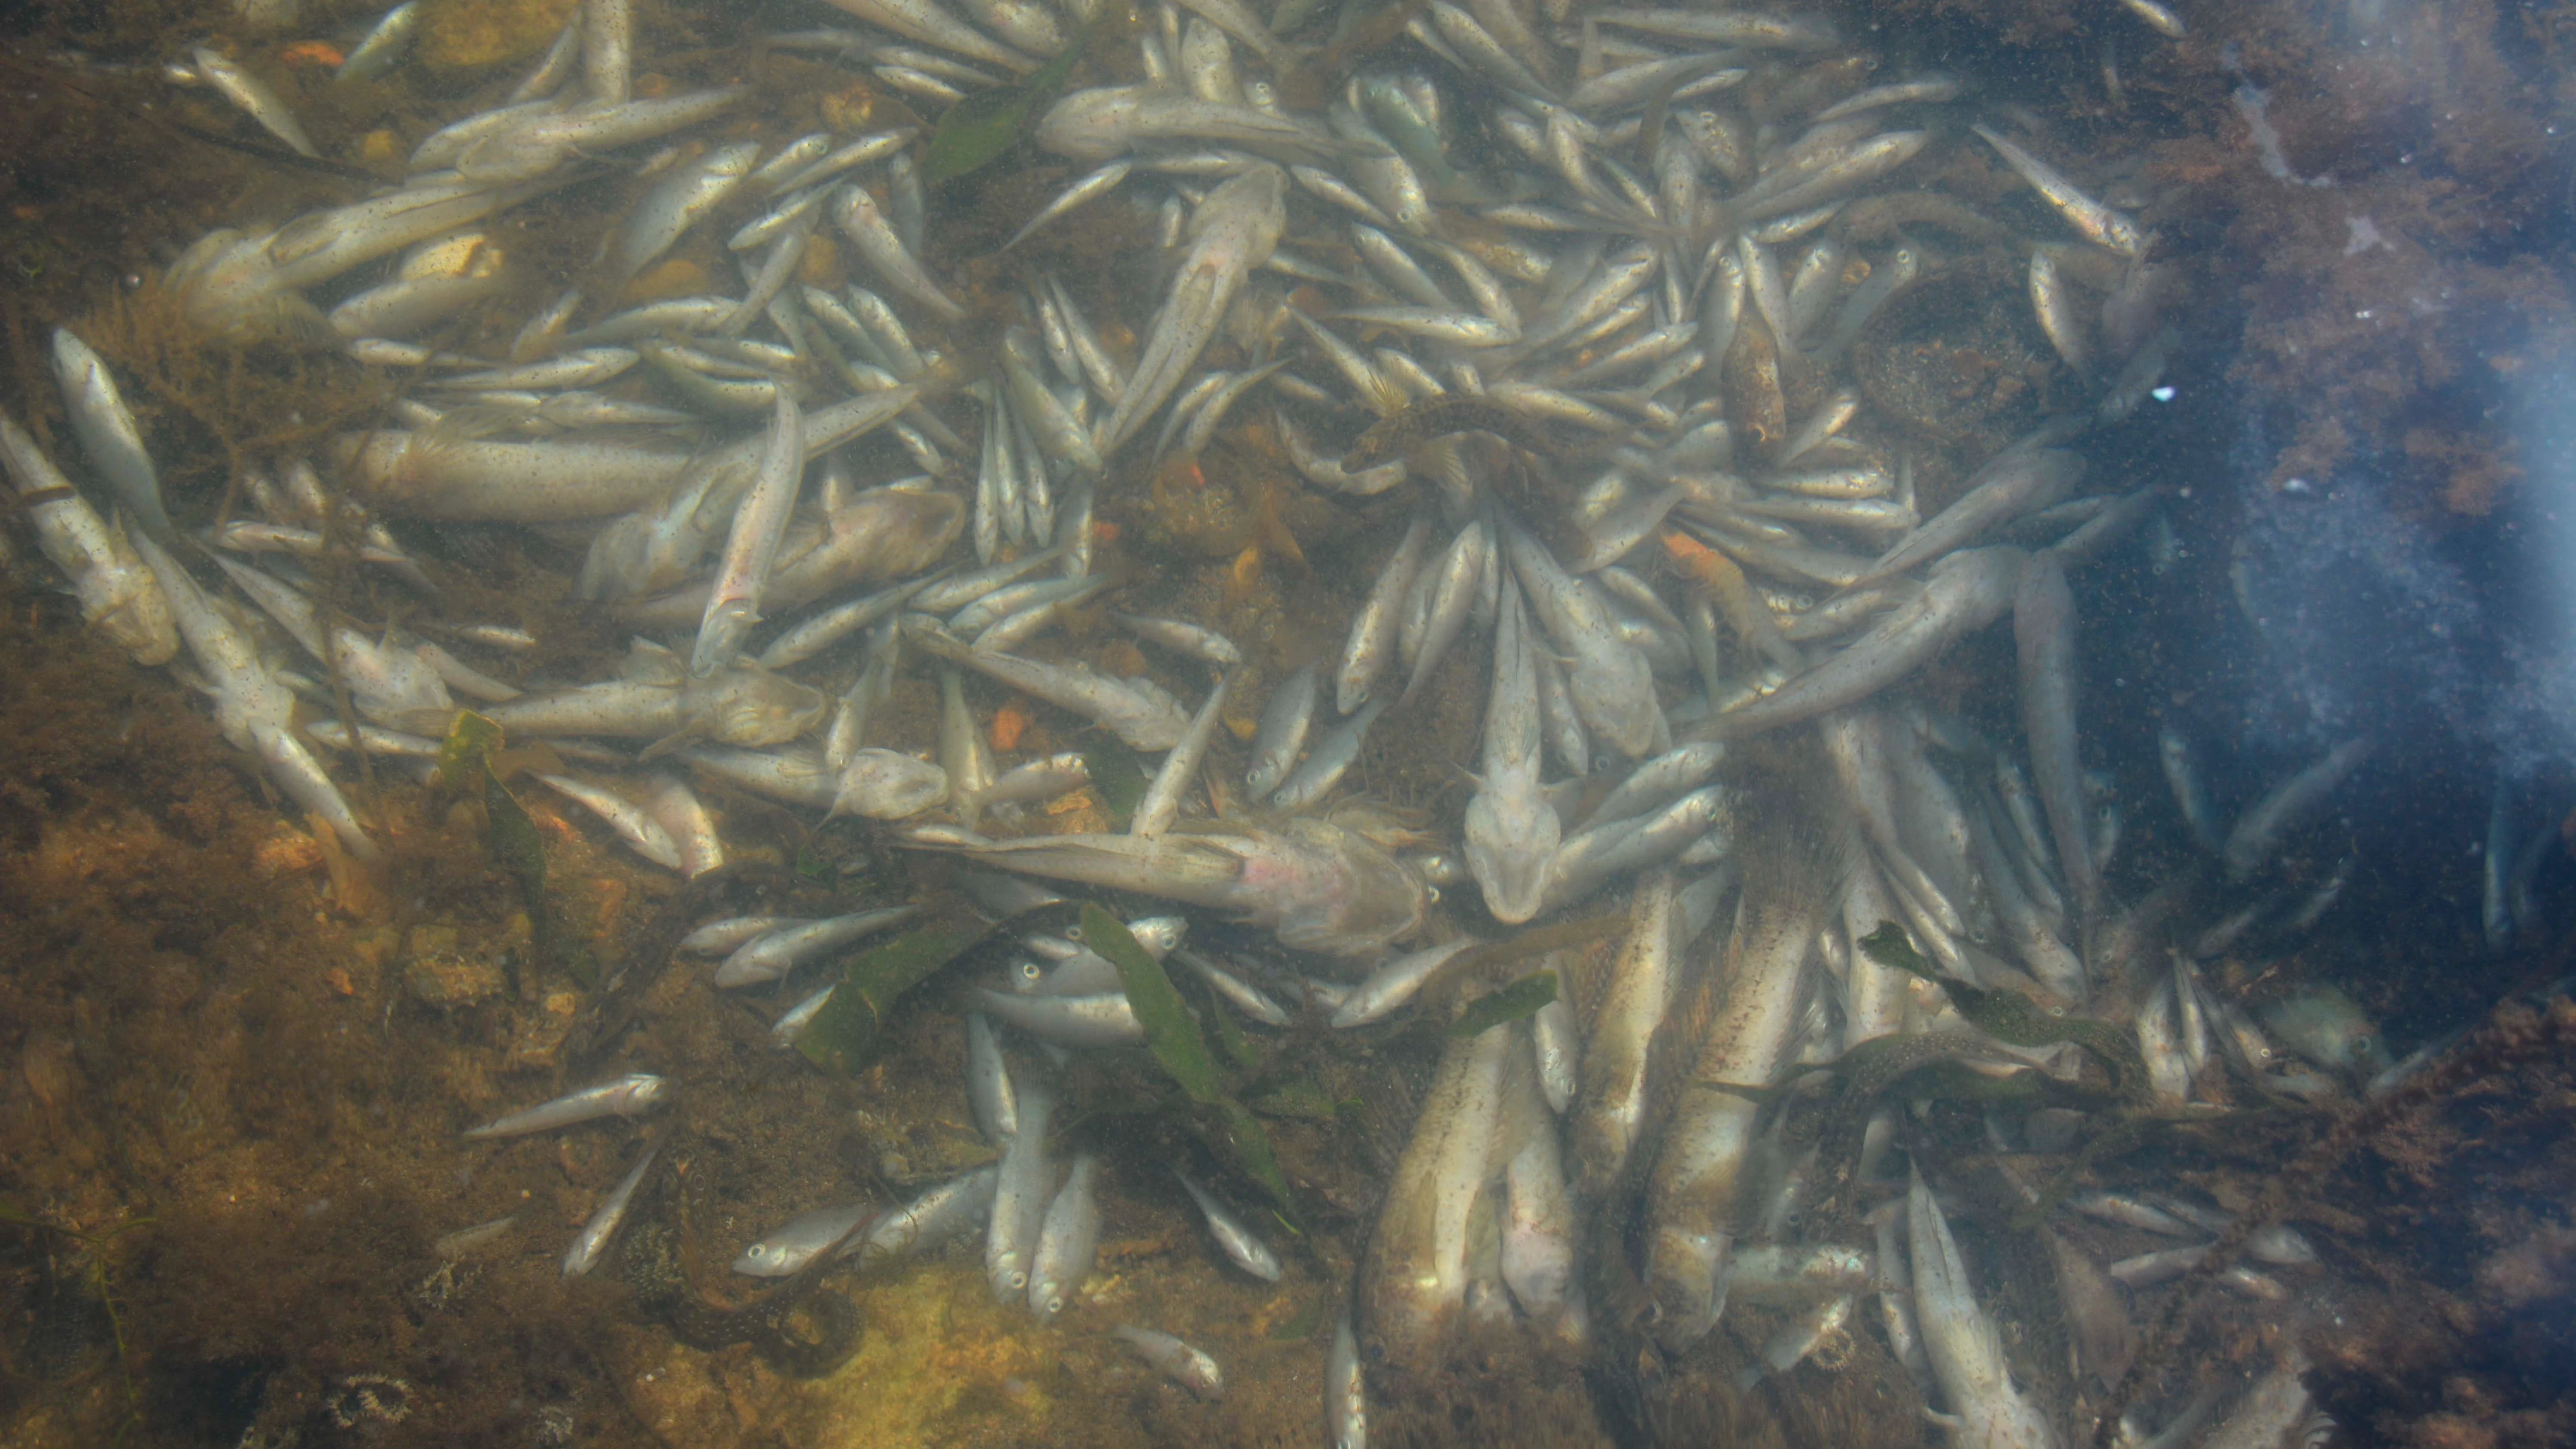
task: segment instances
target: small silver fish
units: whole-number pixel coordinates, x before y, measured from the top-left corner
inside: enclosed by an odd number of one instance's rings
[[[1037,1242],[1028,1284],[1030,1307],[1041,1323],[1051,1321],[1063,1311],[1094,1263],[1101,1233],[1101,1214],[1096,1187],[1102,1159],[1096,1152],[1077,1152],[1067,1179],[1048,1206]]]
[[[597,1265],[620,1227],[633,1197],[658,1155],[657,1145],[646,1150],[626,1176],[608,1193],[569,1249],[562,1263],[564,1277],[583,1276]]]
[[[1186,1174],[1176,1170],[1174,1174],[1202,1211],[1211,1233],[1227,1256],[1236,1266],[1265,1281],[1278,1282],[1283,1269],[1275,1253],[1220,1201]]]
[[[864,1203],[823,1207],[807,1210],[748,1246],[731,1265],[734,1272],[757,1277],[781,1277],[793,1275],[827,1252],[841,1246],[874,1217],[878,1210]]]
[[[1118,1325],[1110,1331],[1130,1346],[1148,1363],[1201,1398],[1211,1400],[1221,1396],[1224,1388],[1222,1373],[1215,1361],[1204,1352],[1169,1334],[1132,1325]]]
[[[290,109],[272,90],[232,60],[207,46],[199,46],[190,54],[197,73],[277,139],[302,156],[318,159],[320,154]]]
[[[671,1093],[671,1083],[661,1076],[635,1072],[502,1117],[462,1134],[470,1141],[528,1134],[611,1116],[638,1116],[661,1104]]]

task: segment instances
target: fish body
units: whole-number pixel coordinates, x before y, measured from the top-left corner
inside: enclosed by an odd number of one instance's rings
[[[633,1073],[501,1117],[462,1134],[470,1141],[530,1134],[611,1116],[636,1116],[651,1110],[671,1097],[673,1086],[666,1078],[646,1073]]]
[[[1210,1400],[1223,1396],[1223,1375],[1215,1360],[1204,1352],[1167,1333],[1131,1325],[1116,1325],[1110,1332],[1128,1344],[1142,1359],[1201,1399]]]
[[[1982,1449],[2056,1449],[2060,1439],[2039,1406],[2015,1385],[1998,1328],[1974,1297],[1972,1281],[1944,1216],[1918,1172],[1913,1176],[1908,1197],[1908,1248],[1913,1267],[1915,1310],[1932,1369],[1950,1413],[1961,1422],[1952,1434],[1957,1443]]]
[[[878,1210],[863,1203],[809,1209],[747,1247],[731,1265],[734,1272],[757,1277],[783,1277],[798,1273],[821,1256],[841,1246],[875,1217]]]
[[[104,359],[67,328],[56,328],[52,340],[54,369],[75,433],[90,464],[104,478],[114,496],[148,535],[165,544],[174,532],[165,509],[157,471],[141,437],[139,427]]]
[[[1175,1175],[1202,1212],[1211,1234],[1230,1261],[1247,1273],[1268,1282],[1280,1281],[1282,1267],[1275,1253],[1229,1208],[1190,1177],[1176,1171]]]
[[[1096,1184],[1102,1161],[1097,1152],[1078,1152],[1067,1177],[1047,1209],[1037,1241],[1028,1285],[1030,1307],[1041,1323],[1049,1322],[1062,1312],[1093,1265],[1101,1235],[1101,1215]]]
[[[997,1300],[1006,1304],[1024,1299],[1053,1185],[1053,1166],[1045,1151],[1046,1128],[1055,1104],[1052,1093],[1032,1081],[1021,1093],[1022,1131],[1007,1143],[994,1181],[984,1261],[987,1279]]]
[[[562,1262],[562,1273],[566,1278],[586,1275],[601,1260],[622,1224],[635,1194],[658,1157],[659,1145],[645,1150],[633,1167],[605,1196],[567,1252]]]

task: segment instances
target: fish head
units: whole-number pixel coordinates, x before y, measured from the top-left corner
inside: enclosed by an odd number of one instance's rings
[[[1490,788],[1479,792],[1465,808],[1464,849],[1467,866],[1482,891],[1489,911],[1502,923],[1518,925],[1540,913],[1550,864],[1561,838],[1561,821],[1535,789],[1505,792]]]
[[[693,680],[683,687],[682,710],[684,718],[703,721],[717,742],[746,748],[763,748],[792,741],[810,731],[820,722],[829,703],[819,690],[758,668],[750,666],[724,670],[703,681]]]
[[[856,751],[841,775],[831,814],[837,816],[854,814],[881,820],[901,819],[922,812],[948,798],[950,781],[944,768],[881,748]]]

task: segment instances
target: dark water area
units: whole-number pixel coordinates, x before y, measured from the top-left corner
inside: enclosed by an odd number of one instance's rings
[[[122,499],[57,375],[57,327],[104,359],[157,467],[177,565],[239,630],[265,677],[299,680],[262,707],[350,814],[346,830],[212,691],[229,683],[193,635],[155,663],[109,620],[88,622],[42,511],[64,500],[13,474],[0,522],[0,1446],[1281,1444],[1360,1443],[1336,1406],[1337,1330],[1355,1342],[1366,1443],[2508,1447],[2576,1442],[2576,7],[1892,0],[1756,12],[1800,29],[1792,41],[1664,35],[1640,9],[953,4],[1029,67],[907,33],[869,6],[417,0],[418,28],[378,74],[334,80],[383,12],[358,3],[33,0],[0,13],[0,405],[99,516]],[[508,715],[443,683],[399,754],[318,744],[364,683],[270,626],[214,561],[225,525],[310,525],[302,555],[223,553],[293,580],[321,622],[404,651],[423,639],[517,690],[613,679],[681,688],[699,614],[644,622],[649,598],[711,573],[772,425],[774,392],[799,393],[804,425],[858,396],[917,387],[918,405],[790,475],[784,557],[858,534],[902,560],[855,570],[748,636],[944,566],[956,574],[1053,544],[1106,583],[1012,648],[1118,679],[1185,722],[1226,678],[1201,778],[1166,842],[1323,829],[1404,928],[1298,950],[1269,899],[1129,876],[1011,916],[971,876],[984,837],[1119,840],[1171,740],[1126,742],[1035,690],[947,667],[908,614],[901,662],[848,737],[938,776],[935,803],[834,807],[831,723],[884,646],[854,634],[758,677],[769,708],[823,711],[755,740],[758,709],[682,726],[459,726],[459,707]],[[2063,558],[2073,602],[2079,807],[2102,847],[2102,910],[2085,920],[2037,777],[2014,590],[1834,719],[1862,718],[1907,780],[1894,830],[1872,836],[1814,718],[1729,725],[1914,607],[1920,566],[1863,617],[1814,623],[1848,591],[1764,547],[1784,537],[1852,571],[1952,504],[1980,469],[2037,429],[2084,460],[2073,493],[2129,520],[2107,543],[2057,551],[2086,514],[2003,518],[1961,541]],[[1654,746],[1549,739],[1539,809],[1569,839],[1635,760],[1723,736],[1715,823],[1540,910],[1508,911],[1472,857],[1473,803],[1503,787],[1488,733],[1512,677],[1498,616],[1572,670],[1580,631],[1539,618],[1547,571],[1503,542],[1507,518],[1567,567],[1658,488],[1673,489],[1618,557]],[[1099,1222],[1051,1319],[988,1283],[988,1211],[936,1239],[760,1278],[736,1256],[811,1208],[858,1204],[862,1234],[973,1173],[1011,1170],[1014,1135],[980,1119],[968,1020],[1083,946],[1114,957],[1115,1042],[998,1031],[1013,1088],[1053,1096],[1038,1195],[1095,1155]],[[317,231],[267,232],[408,184],[425,139],[503,103],[556,42],[644,100],[750,88],[713,119],[530,162],[526,196],[322,274],[274,276]],[[692,519],[670,494],[556,516],[408,495],[340,436],[390,428],[462,452],[493,439],[673,448],[718,479],[677,570],[614,576],[608,521]],[[1458,635],[1316,804],[1268,807],[1245,782],[1265,707],[1312,665],[1310,765],[1346,714],[1331,697],[1367,605],[1410,525],[1435,561],[1482,546]],[[1177,135],[1137,143],[1133,175],[1009,249],[1001,244],[1110,157],[1022,128],[997,161],[915,189],[945,92],[1028,78],[1052,33],[1069,91],[1191,79],[1306,136]],[[1190,448],[1162,409],[1075,464],[1118,404],[1068,343],[1067,314],[1095,329],[1116,381],[1136,383],[1241,177],[1279,183],[1273,255],[1178,369],[1179,410],[1215,371],[1240,382]],[[764,181],[627,271],[604,244],[664,178],[801,138],[918,133],[848,172],[789,253],[725,239],[774,205]],[[1893,103],[1837,142],[1920,128],[1921,154],[1804,228],[1730,211],[1828,107],[1868,86],[1946,75],[1956,92]],[[611,343],[632,370],[487,405],[441,379],[572,350],[548,310],[732,299],[784,255],[785,301],[732,331],[702,319]],[[744,990],[678,948],[707,923],[746,916],[922,915]],[[1765,262],[1818,261],[1829,320],[1870,277],[1921,260],[1843,346],[1788,327],[1785,349],[1732,234],[1783,227]],[[1334,461],[1380,421],[1499,386],[1512,414],[1397,449],[1409,479],[1376,493]],[[725,863],[684,874],[542,780],[566,775],[632,812],[675,782]],[[1815,446],[1907,516],[1794,514],[1781,430],[1850,404],[1847,427]],[[1545,329],[1565,294],[1631,250],[1678,279],[1574,346]],[[1567,104],[1497,75],[1533,50],[1562,88],[1639,59],[1725,51],[1646,97]],[[1463,936],[1486,942],[1407,1004],[1353,1030],[1333,1023],[1381,961]],[[667,1081],[632,1115],[469,1140],[465,1129],[629,1073]],[[2128,255],[2087,240],[1971,124],[2037,153],[2146,239]],[[1613,350],[1737,297],[1724,345],[1647,386],[1645,365],[1582,381]],[[399,275],[491,283],[381,339],[324,314]],[[1079,901],[1149,936],[1178,915],[1189,946],[1275,1003],[1084,935]],[[244,66],[316,153],[299,156],[190,68],[200,45]],[[1022,804],[966,798],[971,765],[1077,756],[1072,782]],[[1370,157],[1395,154],[1430,183],[1376,252],[1331,183],[1401,213]],[[1350,313],[1492,288],[1465,343]],[[1239,1266],[1173,1173],[1205,1185],[1278,1255],[1275,1279]],[[1731,1245],[1732,1288],[1676,1291],[1674,1221]],[[1545,982],[1578,1040],[1558,1102],[1540,1017],[1502,995]],[[2237,869],[2229,829],[2352,753]],[[943,294],[933,302],[844,220],[872,205]],[[2065,270],[2080,333],[2053,340],[2028,279],[2043,254]],[[1222,1393],[1120,1338],[1123,1325],[1177,1336],[1222,1371]],[[1669,133],[1707,203],[1684,224],[1641,134]],[[1212,669],[1119,613],[1211,629],[1243,662]],[[1954,888],[1966,930],[1940,946],[1902,881]],[[1056,492],[1002,505],[989,429]],[[1658,888],[1706,903],[1697,936],[1648,928]],[[566,1254],[631,1187],[624,1217],[573,1272]],[[1685,428],[1719,426],[1717,462],[1672,463]],[[1766,993],[1764,911],[1797,923]],[[779,778],[750,784],[709,742],[764,753]],[[323,507],[271,507],[299,459]],[[780,1014],[833,985],[802,1037]],[[1657,940],[1671,983],[1631,989]],[[1724,1162],[1723,1189],[1690,1189],[1689,1163]],[[455,232],[482,237],[463,262],[427,254]]]

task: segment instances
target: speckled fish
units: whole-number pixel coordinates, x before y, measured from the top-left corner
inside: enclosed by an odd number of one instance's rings
[[[1400,1366],[1418,1364],[1441,1341],[1464,1307],[1468,1280],[1468,1223],[1475,1204],[1505,1151],[1500,1131],[1509,1073],[1528,1053],[1516,1029],[1508,1027],[1446,1042],[1439,1068],[1385,1193],[1378,1223],[1361,1266],[1355,1295],[1373,1351]]]
[[[1177,653],[1225,668],[1240,666],[1244,662],[1242,652],[1231,640],[1211,629],[1185,621],[1119,613],[1112,615],[1116,622],[1141,638]]]
[[[1667,1349],[1677,1352],[1695,1343],[1715,1325],[1725,1303],[1726,1268],[1737,1228],[1754,1206],[1749,1179],[1762,1103],[1736,1088],[1767,1089],[1783,1063],[1797,1019],[1807,956],[1828,908],[1839,904],[1842,894],[1840,843],[1793,837],[1752,854],[1738,916],[1721,955],[1722,995],[1692,1060],[1692,1080],[1667,1127],[1649,1186],[1647,1286],[1659,1310],[1655,1332]]]
[[[2031,754],[2032,776],[2061,865],[2083,919],[2089,922],[2098,910],[2101,884],[2094,860],[2077,751],[2075,603],[2061,564],[2045,554],[2029,563],[2016,594],[2014,628],[2019,663],[2023,720]]]
[[[747,87],[730,87],[615,103],[594,101],[566,110],[539,112],[472,142],[454,160],[460,178],[482,187],[543,177],[576,155],[632,144],[711,118],[747,93]]]
[[[1087,165],[1105,162],[1143,141],[1228,142],[1288,163],[1327,160],[1337,151],[1334,141],[1293,120],[1242,105],[1206,101],[1180,90],[1162,91],[1149,86],[1119,86],[1076,91],[1058,102],[1039,122],[1033,136],[1043,148]],[[1284,173],[1273,170],[1275,181],[1285,181]]]
[[[1039,61],[1017,50],[991,40],[981,32],[955,18],[936,0],[833,0],[840,9],[901,36],[944,51],[1022,72],[1038,69]]]
[[[606,1117],[640,1115],[667,1100],[672,1088],[667,1078],[636,1072],[502,1117],[462,1134],[472,1141],[534,1133]]]
[[[1116,1325],[1111,1332],[1134,1349],[1149,1364],[1202,1399],[1212,1400],[1221,1396],[1224,1388],[1221,1370],[1211,1356],[1169,1334],[1132,1325]]]
[[[1564,1175],[1556,1122],[1535,1107],[1526,1107],[1527,1139],[1505,1167],[1506,1207],[1500,1227],[1500,1271],[1515,1301],[1532,1317],[1543,1320],[1581,1313],[1582,1289],[1576,1278],[1576,1252],[1580,1221]],[[1539,1090],[1535,1081],[1521,1075],[1514,1086],[1524,1093]]]
[[[737,506],[716,579],[709,593],[689,665],[691,674],[704,678],[739,656],[741,642],[762,617],[761,609],[790,516],[800,492],[805,459],[803,412],[787,389],[776,389],[771,425],[751,486]]]
[[[1960,89],[1960,82],[1953,77],[1935,74],[1866,89],[1827,107],[1811,118],[1811,124],[1839,120],[1871,110],[1902,104],[1937,104],[1955,98]]]
[[[723,144],[674,170],[634,205],[620,229],[603,246],[603,254],[619,278],[632,277],[669,250],[692,226],[723,204],[744,181],[756,164],[761,148],[756,141]]]
[[[1418,646],[1399,706],[1415,697],[1467,624],[1470,613],[1484,597],[1484,580],[1489,570],[1500,569],[1490,529],[1481,518],[1461,529],[1437,563],[1426,567],[1426,577],[1416,586],[1426,590],[1426,607]]]
[[[1630,900],[1630,928],[1613,966],[1584,1051],[1572,1141],[1585,1196],[1595,1198],[1619,1176],[1645,1122],[1647,1053],[1671,1000],[1675,951],[1673,936],[1675,881],[1670,868],[1658,867],[1643,873]]]
[[[378,79],[399,65],[407,55],[419,27],[422,7],[417,0],[406,0],[385,13],[334,71],[334,84],[347,85]]]
[[[1555,562],[1553,556],[1518,524],[1506,519],[1502,527],[1505,547],[1529,609],[1558,647],[1573,658],[1568,695],[1592,735],[1633,759],[1649,753],[1663,727],[1649,663],[1621,638],[1605,607]]]
[[[937,285],[919,259],[908,250],[869,192],[856,185],[843,185],[832,202],[832,220],[850,240],[860,255],[886,282],[945,321],[954,322],[964,319],[966,310]]]
[[[1972,131],[1990,144],[2066,221],[2088,240],[2130,259],[2142,257],[2146,241],[2134,220],[2088,196],[2063,175],[2020,146],[1981,124],[1970,127]]]
[[[674,871],[682,868],[681,853],[669,833],[641,806],[609,790],[560,774],[538,773],[534,777],[588,809],[608,825],[626,843],[647,859]]]

